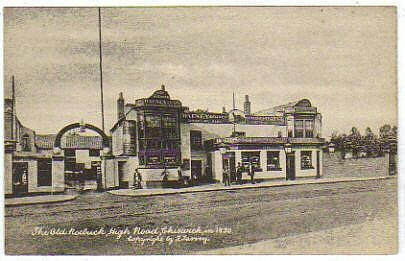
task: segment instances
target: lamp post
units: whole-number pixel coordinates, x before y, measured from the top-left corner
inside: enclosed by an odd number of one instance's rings
[[[291,144],[288,139],[286,144],[284,144],[284,149],[286,156],[286,180],[288,180],[292,179],[291,174],[290,176],[291,168],[290,156],[292,152],[292,144]]]

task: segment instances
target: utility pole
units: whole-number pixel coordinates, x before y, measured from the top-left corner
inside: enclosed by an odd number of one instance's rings
[[[102,43],[101,24],[101,9],[99,6],[98,10],[99,22],[99,54],[100,78],[100,83],[101,101],[101,106],[102,124],[102,128],[103,132],[105,131],[104,116],[104,110],[103,91],[103,80],[102,61]]]
[[[236,123],[235,108],[235,95],[233,91],[233,113],[232,111],[234,119],[233,122],[233,135],[235,135],[236,131]]]
[[[12,105],[11,103],[12,109],[12,116],[11,133],[11,139],[14,140],[14,136],[15,120],[15,89],[15,85],[14,74],[12,77]]]

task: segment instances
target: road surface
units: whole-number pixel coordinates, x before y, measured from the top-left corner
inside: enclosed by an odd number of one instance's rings
[[[255,243],[267,240],[286,238],[339,228],[348,228],[376,220],[382,225],[386,222],[396,227],[397,199],[397,179],[346,182],[327,184],[316,184],[269,188],[262,188],[232,191],[221,191],[135,198],[115,196],[107,193],[94,193],[82,194],[74,201],[55,204],[9,207],[5,209],[6,242],[5,246],[6,254],[59,254],[113,255],[120,254],[132,255],[143,254],[193,254],[198,252]],[[140,230],[145,231],[160,230],[166,226],[174,229],[199,228],[208,232],[204,234],[193,233],[177,234],[139,234]],[[111,229],[124,232],[126,228],[132,233],[137,228],[137,234],[124,234],[118,239],[118,235],[110,235]],[[396,235],[389,234],[380,240],[389,241],[396,247]],[[177,242],[159,241],[167,236],[171,239],[181,237]],[[57,235],[44,235],[52,230],[62,232]],[[87,232],[100,231],[98,235],[83,235]],[[317,249],[312,244],[311,249]],[[145,240],[142,246],[141,239]]]

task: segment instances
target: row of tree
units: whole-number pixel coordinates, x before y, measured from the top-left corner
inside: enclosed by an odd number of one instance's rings
[[[332,133],[331,142],[335,145],[335,149],[342,152],[342,157],[345,158],[345,154],[350,151],[355,159],[360,156],[370,157],[374,157],[383,156],[384,152],[392,150],[396,151],[397,135],[397,127],[386,124],[379,128],[379,134],[377,135],[373,133],[370,127],[367,127],[363,135],[360,132],[356,127],[352,127],[349,134],[340,134],[335,131]]]

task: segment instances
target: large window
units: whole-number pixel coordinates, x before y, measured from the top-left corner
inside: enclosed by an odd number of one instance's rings
[[[201,150],[202,148],[202,135],[201,131],[190,131],[190,137],[191,149],[194,150]]]
[[[37,178],[37,182],[38,186],[51,186],[52,184],[52,160],[50,159],[38,159],[37,164],[38,173]]]
[[[267,154],[267,171],[277,171],[281,170],[280,163],[280,152],[278,151],[268,151]]]
[[[139,151],[140,157],[140,163],[143,165],[157,166],[162,165],[176,165],[180,158],[180,147],[178,119],[176,114],[171,114],[159,112],[147,112],[147,113],[139,115],[138,122]]]
[[[177,121],[176,117],[169,115],[163,115],[162,118],[162,123],[163,137],[169,139],[173,139],[178,138]]]
[[[146,126],[145,133],[147,138],[160,138],[161,136],[161,120],[159,115],[146,115],[145,118],[145,128]]]
[[[298,138],[303,138],[304,136],[303,120],[296,120],[294,123],[295,131],[294,129],[295,133],[295,137]]]
[[[301,151],[301,169],[313,169],[314,167],[312,165],[312,151]]]
[[[312,119],[308,119],[310,120],[295,120],[294,125],[295,137],[298,138],[311,138],[313,137],[313,133],[314,123]]]
[[[256,171],[262,171],[260,163],[260,153],[259,151],[255,151],[253,152],[241,152],[242,161],[242,165],[246,171],[247,169],[248,171],[250,164],[252,164]]]

